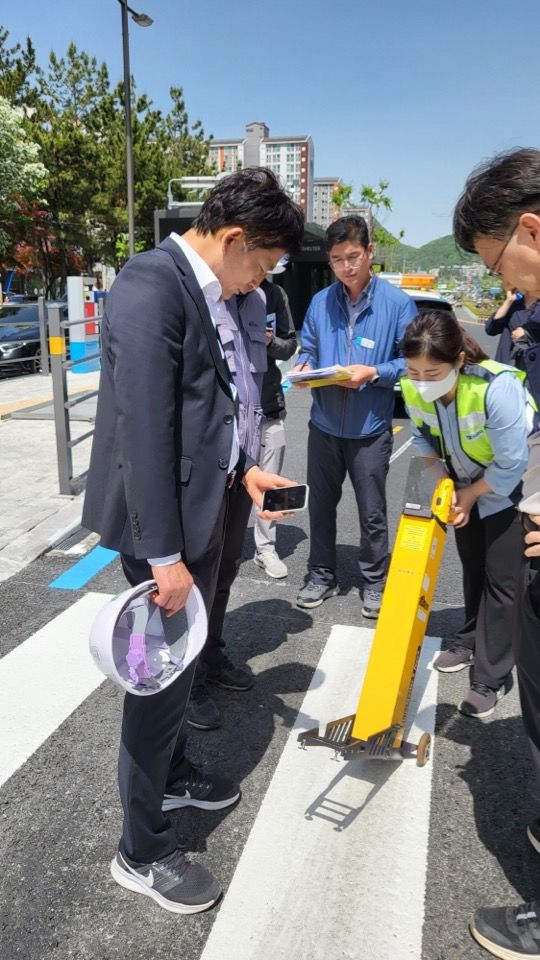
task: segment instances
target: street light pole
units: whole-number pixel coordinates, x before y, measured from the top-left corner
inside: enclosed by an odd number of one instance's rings
[[[131,84],[129,50],[128,12],[132,14],[132,19],[140,26],[150,26],[153,22],[151,18],[144,14],[138,14],[128,6],[127,0],[118,0],[121,7],[121,13],[123,48],[125,129],[126,143],[126,170],[129,256],[132,257],[135,253],[135,223],[134,188],[133,141],[131,103]]]
[[[127,0],[120,0],[121,6],[124,77],[124,98],[126,149],[126,172],[127,194],[128,226],[128,234],[129,256],[132,257],[135,253],[134,198],[133,140],[132,135],[131,96],[128,20],[128,7]]]

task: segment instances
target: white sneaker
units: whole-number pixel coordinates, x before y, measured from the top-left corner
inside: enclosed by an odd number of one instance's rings
[[[274,551],[265,551],[260,554],[255,554],[254,561],[258,566],[264,569],[267,575],[275,579],[280,579],[288,576],[288,569],[286,565],[278,556]]]

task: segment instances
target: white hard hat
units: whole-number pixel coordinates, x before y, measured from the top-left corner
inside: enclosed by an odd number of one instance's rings
[[[207,637],[207,616],[201,594],[196,586],[192,587],[184,608],[170,617],[154,602],[157,586],[154,581],[147,581],[125,591],[104,606],[95,618],[90,635],[90,652],[98,668],[109,678],[127,692],[140,696],[148,696],[164,690],[182,673],[201,651]]]

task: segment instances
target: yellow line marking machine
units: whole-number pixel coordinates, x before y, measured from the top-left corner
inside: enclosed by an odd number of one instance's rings
[[[447,524],[452,507],[453,485],[442,462],[416,457],[411,460],[405,494],[405,499],[364,681],[356,713],[327,723],[322,736],[317,727],[298,735],[300,746],[319,745],[330,747],[346,759],[364,753],[367,757],[384,759],[415,758],[418,766],[423,766],[429,759],[431,735],[423,733],[417,745],[404,740],[406,715],[444,549]]]

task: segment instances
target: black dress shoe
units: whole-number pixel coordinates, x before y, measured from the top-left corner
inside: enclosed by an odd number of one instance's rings
[[[219,728],[221,724],[220,714],[217,706],[208,693],[204,684],[197,683],[192,686],[191,694],[186,713],[186,719],[189,725],[195,728],[203,730],[210,730]]]
[[[246,669],[235,666],[225,655],[215,664],[207,666],[207,681],[222,688],[241,692],[249,690],[254,684],[254,678],[252,672]]]

